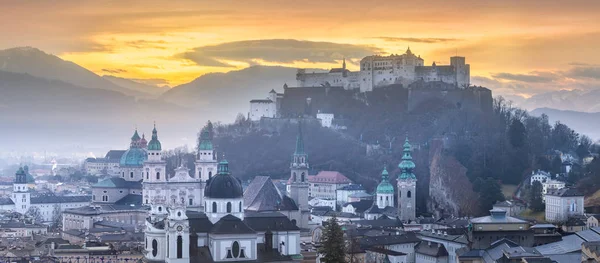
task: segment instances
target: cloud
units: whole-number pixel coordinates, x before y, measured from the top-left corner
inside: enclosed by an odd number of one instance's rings
[[[167,47],[166,46],[167,42],[163,40],[152,41],[146,40],[136,40],[132,41],[126,41],[124,44],[127,46],[136,48],[140,49],[145,48],[166,49]]]
[[[499,79],[509,80],[516,81],[531,83],[544,83],[553,81],[559,78],[554,73],[548,72],[531,72],[535,74],[523,74],[503,73],[499,73],[492,75],[494,78]]]
[[[402,42],[423,43],[442,43],[458,41],[462,40],[463,39],[451,38],[422,38],[400,37],[375,37],[376,39],[380,39],[385,41],[388,42]]]
[[[191,51],[178,54],[175,57],[190,60],[201,66],[224,67],[232,67],[225,61],[230,61],[243,62],[249,64],[255,64],[260,61],[285,64],[300,61],[315,63],[335,63],[343,58],[353,59],[384,52],[376,47],[361,45],[343,44],[328,42],[319,42],[289,39],[266,39],[264,40],[255,40],[228,42],[216,45],[204,46],[195,48]]]
[[[124,69],[120,69],[116,68],[118,69],[102,69],[103,72],[105,72],[113,74],[125,73],[128,71]]]
[[[600,66],[576,66],[571,69],[564,74],[567,76],[573,78],[589,78],[593,79],[600,80]]]

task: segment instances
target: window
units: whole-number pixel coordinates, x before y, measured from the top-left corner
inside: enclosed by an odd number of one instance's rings
[[[157,172],[156,175],[156,179],[159,180],[160,180],[160,172]]]
[[[189,200],[189,206],[192,206],[193,204],[193,200],[191,197]]]
[[[407,194],[407,198],[411,198],[411,191],[408,191]]]
[[[149,172],[146,172],[146,179],[149,179]]]
[[[134,178],[134,173],[132,172],[130,172],[130,178]]]
[[[212,207],[212,212],[215,213],[217,212],[217,206],[216,202],[213,202]]]
[[[182,240],[182,236],[179,235],[177,238],[177,257],[178,259],[182,258],[183,254],[183,247]]]
[[[305,182],[305,173],[302,173],[301,176],[301,182]]]
[[[292,175],[292,182],[296,182],[296,174],[295,171]]]
[[[152,253],[153,257],[156,257],[158,252],[158,244],[156,240],[154,239],[153,238],[152,245]]]
[[[232,205],[231,202],[228,202],[227,205],[227,213],[231,213],[232,209]]]
[[[242,203],[240,200],[239,205],[239,212],[242,212]]]
[[[209,171],[209,180],[212,176],[212,171]]]

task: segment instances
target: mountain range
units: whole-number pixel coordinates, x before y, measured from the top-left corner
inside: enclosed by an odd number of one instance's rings
[[[141,132],[149,132],[154,121],[161,129],[161,141],[168,147],[175,147],[183,144],[194,145],[196,133],[208,119],[215,121],[232,122],[238,113],[247,114],[250,99],[265,98],[271,89],[282,92],[284,83],[294,86],[296,69],[276,66],[255,66],[225,73],[211,73],[200,76],[191,82],[170,88],[149,85],[139,81],[109,75],[101,76],[74,63],[31,47],[0,50],[0,127],[8,136],[0,136],[0,144],[8,149],[50,147],[80,144],[95,147],[103,147],[100,153],[109,148],[126,148],[133,128],[139,125]],[[515,104],[531,109],[544,107],[585,111],[600,110],[600,92],[559,91],[549,94],[537,95]],[[584,117],[576,112],[563,112],[546,108],[531,112],[537,114],[545,113],[553,120],[561,120],[583,133],[589,133],[593,138],[596,130],[587,128],[584,122],[580,124],[577,120]],[[588,123],[598,123],[600,116],[592,114],[585,117]]]

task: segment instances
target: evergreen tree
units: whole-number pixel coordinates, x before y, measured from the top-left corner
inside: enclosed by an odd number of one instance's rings
[[[473,186],[475,192],[479,193],[480,208],[482,213],[484,213],[491,209],[496,202],[505,200],[503,193],[502,195],[501,187],[495,179],[488,177],[487,179],[477,178],[474,183]]]
[[[321,262],[328,263],[342,263],[346,261],[345,254],[345,246],[344,242],[343,231],[341,227],[338,223],[337,218],[334,216],[326,222],[321,239],[321,245],[322,245],[319,249],[319,253],[323,255]]]
[[[523,123],[518,119],[514,119],[510,125],[508,134],[509,136],[509,141],[511,145],[515,148],[520,148],[524,146],[526,142],[527,138],[527,131]]]
[[[545,207],[542,198],[542,184],[538,181],[534,181],[530,189],[528,198],[530,209],[534,211],[534,212],[538,212],[543,211]]]

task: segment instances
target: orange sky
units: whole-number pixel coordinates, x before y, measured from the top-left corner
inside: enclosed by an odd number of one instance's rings
[[[33,46],[81,65],[101,75],[108,74],[137,79],[163,79],[170,85],[184,84],[207,72],[223,72],[258,64],[319,68],[332,68],[344,57],[366,53],[403,53],[407,46],[425,59],[426,64],[433,62],[447,63],[451,54],[463,55],[471,65],[473,81],[495,86],[500,91],[528,96],[548,89],[571,88],[586,88],[596,85],[600,77],[595,75],[600,59],[600,14],[600,0],[559,1],[545,0],[528,0],[485,1],[479,0],[439,1],[286,1],[282,0],[262,1],[93,1],[89,0],[35,1],[6,0],[0,3],[0,49],[22,46]],[[576,67],[592,68],[591,74],[580,77],[570,73]],[[304,41],[296,47],[285,46],[287,42],[273,39],[291,39]],[[341,44],[339,52],[332,51],[331,43]],[[256,43],[247,40],[264,40]]]

